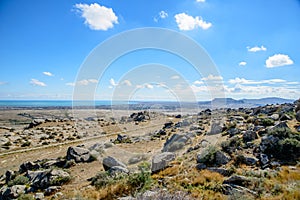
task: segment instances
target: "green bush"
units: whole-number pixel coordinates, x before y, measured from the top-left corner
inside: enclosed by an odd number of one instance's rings
[[[15,185],[27,185],[25,184],[29,183],[29,179],[26,177],[22,175],[17,176],[15,179],[14,179],[8,182],[8,185],[9,187]]]
[[[237,148],[242,145],[242,139],[236,136],[231,138],[230,139],[225,141],[221,143],[221,147],[223,151],[230,154],[234,153]]]
[[[205,150],[204,155],[205,153],[204,157],[200,158],[202,159],[198,161],[207,165],[211,165],[215,164],[215,159],[216,155],[215,157],[217,151],[218,151],[216,147],[214,146],[210,146]]]
[[[274,120],[269,118],[262,118],[261,121],[260,125],[261,123],[261,125],[266,127],[267,126],[271,126],[275,124]]]
[[[32,194],[22,194],[16,199],[21,200],[35,200],[35,199]]]

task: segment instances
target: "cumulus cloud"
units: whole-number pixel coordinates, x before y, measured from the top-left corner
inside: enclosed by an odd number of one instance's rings
[[[109,82],[110,82],[111,86],[117,86],[118,85],[112,77]]]
[[[118,18],[115,14],[112,8],[108,8],[104,6],[102,6],[96,3],[90,4],[91,5],[85,4],[80,4],[82,3],[78,4],[75,4],[75,8],[77,8],[77,11],[81,13],[81,16],[85,19],[84,23],[88,25],[90,29],[95,30],[101,30],[105,31],[111,28],[113,28],[114,24],[118,24]]]
[[[265,51],[268,49],[262,45],[261,47],[257,46],[251,47],[247,47],[248,51],[251,52]]]
[[[55,76],[50,72],[43,72],[44,75],[49,76]]]
[[[204,0],[196,0],[196,2],[204,3],[206,1]]]
[[[239,66],[246,66],[247,63],[244,61],[243,61],[239,63]]]
[[[175,14],[175,19],[179,29],[185,31],[193,30],[194,29],[198,27],[202,28],[204,30],[208,29],[213,25],[209,22],[207,22],[202,19],[202,17],[198,16],[194,17],[186,14],[186,13]]]
[[[30,84],[34,85],[35,86],[39,86],[44,87],[47,85],[45,83],[40,81],[36,79],[31,79]]]
[[[140,89],[145,88],[149,89],[153,89],[155,87],[151,84],[147,83],[142,85],[137,85],[136,88]]]
[[[282,54],[276,54],[274,55],[269,57],[266,61],[266,67],[269,68],[284,66],[288,65],[292,65],[294,63],[288,55]]]
[[[209,77],[204,77],[200,80],[205,81],[219,81],[223,80],[223,77],[221,76],[215,76],[211,74],[209,75],[207,76]]]
[[[197,80],[192,83],[195,85],[201,85],[205,83],[202,81]]]
[[[67,86],[77,86],[75,85],[82,86],[86,86],[90,84],[97,84],[98,82],[98,80],[94,79],[84,79],[82,80],[81,80],[75,83],[73,82],[66,83]]]
[[[168,13],[164,11],[160,11],[159,14],[160,18],[164,19],[168,17]]]

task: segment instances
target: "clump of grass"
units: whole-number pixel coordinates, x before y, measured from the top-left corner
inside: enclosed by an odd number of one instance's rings
[[[91,179],[92,184],[99,190],[100,199],[114,199],[122,195],[131,195],[133,196],[140,192],[143,192],[150,189],[153,181],[150,171],[148,171],[149,167],[147,164],[143,163],[143,164],[139,166],[139,172],[130,174],[121,174],[113,176],[108,172],[101,172]]]
[[[22,175],[20,175],[18,176],[12,180],[7,183],[9,184],[7,184],[9,187],[15,185],[25,185],[29,183],[29,179],[26,177]]]

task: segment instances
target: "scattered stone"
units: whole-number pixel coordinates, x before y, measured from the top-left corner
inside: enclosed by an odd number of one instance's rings
[[[267,155],[265,154],[260,154],[260,161],[263,166],[267,164],[268,164],[269,160]]]
[[[228,163],[231,159],[230,156],[229,156],[225,153],[221,151],[217,151],[215,155],[215,160],[217,165],[224,165]]]
[[[218,173],[224,176],[230,176],[231,172],[228,170],[224,168],[210,167],[206,169],[209,170],[209,171]]]
[[[166,122],[164,125],[163,129],[167,129],[171,128],[174,123],[171,121],[170,122]]]
[[[66,159],[69,160],[74,159],[76,163],[81,162],[89,162],[90,160],[90,151],[87,149],[80,147],[69,147],[67,151],[67,154]]]
[[[292,118],[286,114],[282,114],[279,120],[282,121],[291,120]]]
[[[218,122],[213,122],[213,125],[212,123],[211,128],[209,134],[211,135],[218,134],[222,132],[224,128],[224,126],[223,126]]]
[[[152,165],[151,169],[152,173],[158,172],[159,171],[167,167],[169,163],[170,162],[174,160],[175,160],[176,156],[174,153],[169,152],[165,152],[154,156],[152,159]]]
[[[45,199],[44,194],[45,193],[38,192],[40,193],[36,193],[34,196],[35,200],[44,200]]]
[[[249,131],[245,131],[243,134],[243,140],[245,143],[248,142],[252,141],[258,138],[256,133],[253,131],[247,130]]]
[[[6,187],[5,185],[2,189],[1,187],[0,196],[1,194],[0,198],[5,200],[6,199],[15,199],[19,197],[20,195],[25,193],[26,191],[26,186],[24,185],[15,185],[11,187]]]
[[[244,176],[238,175],[233,175],[231,176],[222,183],[227,184],[232,184],[242,186],[244,186],[251,181],[250,179]]]
[[[256,157],[245,156],[244,159],[245,164],[248,165],[253,166],[257,164],[259,160],[260,159],[254,158]]]
[[[60,189],[61,191],[61,186],[51,186],[45,189],[45,195],[50,195],[55,193],[59,191]]]
[[[185,135],[173,134],[165,143],[162,152],[173,152],[181,149],[191,140],[190,137],[185,134]]]
[[[107,171],[111,169],[111,168],[115,166],[119,166],[125,168],[127,168],[126,165],[114,158],[110,156],[109,156],[103,159],[103,166],[106,172]]]
[[[40,164],[38,163],[36,163],[29,161],[27,162],[26,162],[20,165],[19,170],[20,173],[23,173],[28,171],[29,170],[37,170],[41,168]]]
[[[196,169],[201,170],[205,169],[208,167],[203,163],[199,163],[196,165]]]
[[[232,137],[240,133],[240,130],[236,128],[230,128],[227,130],[227,134],[228,133],[230,137]]]
[[[6,184],[10,181],[14,179],[16,177],[16,173],[14,171],[10,170],[8,170],[7,172],[6,170],[5,176],[5,180]]]
[[[279,114],[275,113],[273,114],[268,118],[275,120],[273,121],[277,121],[279,118],[280,117]]]

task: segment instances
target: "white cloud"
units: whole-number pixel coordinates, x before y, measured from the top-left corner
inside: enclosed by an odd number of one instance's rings
[[[105,31],[109,29],[109,28],[113,28],[114,24],[118,24],[118,18],[115,14],[112,8],[108,8],[104,6],[102,6],[96,3],[90,4],[91,5],[85,4],[80,4],[75,4],[75,6],[81,14],[81,15],[85,20],[85,24],[87,24],[91,30],[101,30]]]
[[[110,82],[111,86],[117,86],[118,85],[112,77],[109,82]]]
[[[77,86],[75,85],[82,86],[86,86],[90,84],[97,84],[98,82],[98,80],[94,79],[84,79],[82,80],[81,80],[76,83],[72,82],[66,83],[67,86]]]
[[[122,83],[122,85],[131,86],[132,86],[132,83],[128,80],[124,80]]]
[[[251,52],[265,51],[268,49],[262,45],[261,47],[256,46],[252,47],[247,47],[248,51]]]
[[[211,74],[209,75],[207,76],[209,77],[204,77],[200,80],[205,81],[219,81],[223,80],[223,77],[221,76],[215,76]]]
[[[170,79],[174,80],[179,79],[181,78],[177,75],[173,75],[175,76],[171,76]]]
[[[196,80],[196,82],[195,80],[193,84],[196,85],[201,85],[205,83],[202,81]]]
[[[280,54],[276,54],[274,55],[269,57],[266,61],[266,67],[269,68],[284,66],[293,64],[293,62],[288,55]]]
[[[246,66],[247,63],[244,61],[243,61],[239,63],[239,66]]]
[[[31,84],[35,86],[40,86],[44,87],[47,85],[45,83],[40,81],[36,79],[31,79],[30,84]]]
[[[211,23],[207,22],[206,22],[201,18],[203,17],[198,16],[194,17],[186,14],[185,13],[175,14],[175,19],[179,29],[182,30],[187,31],[192,30],[198,27],[199,27],[205,30],[211,27],[212,25]]]
[[[49,76],[55,76],[50,72],[43,72],[44,75]]]
[[[196,0],[196,2],[204,3],[206,1],[204,0]]]
[[[6,82],[1,82],[0,80],[0,85],[6,85],[8,83]]]
[[[231,84],[242,84],[246,85],[257,84],[274,84],[283,83],[288,84],[289,82],[285,81],[287,80],[279,79],[271,79],[255,81],[256,80],[248,80],[244,78],[240,78],[238,77],[234,79],[230,79],[228,82]]]
[[[160,11],[159,14],[160,18],[164,19],[168,17],[168,13],[164,11]]]

